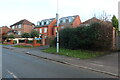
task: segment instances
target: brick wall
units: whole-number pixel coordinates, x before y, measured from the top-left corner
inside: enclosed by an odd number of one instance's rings
[[[76,27],[80,25],[81,23],[80,17],[78,16],[77,16],[74,21],[72,25],[74,27]]]

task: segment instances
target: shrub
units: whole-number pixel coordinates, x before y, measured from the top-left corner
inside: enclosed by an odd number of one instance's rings
[[[38,37],[39,37],[39,32],[35,30],[32,30],[30,34],[31,38]]]
[[[112,41],[112,27],[107,25],[106,23],[94,23],[89,26],[85,26],[81,27],[82,26],[75,28],[67,28],[60,30],[60,47],[70,49],[84,49],[101,50],[105,49],[103,50],[107,50],[111,49]],[[52,45],[56,45],[56,37],[53,41]]]
[[[14,40],[14,44],[18,43],[16,42],[18,41]]]
[[[24,33],[20,36],[23,38],[30,38],[30,34],[28,33]]]

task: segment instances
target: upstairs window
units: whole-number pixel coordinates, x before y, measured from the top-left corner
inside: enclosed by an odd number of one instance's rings
[[[42,28],[40,28],[40,33],[42,33]]]
[[[39,25],[41,25],[41,22],[39,22]]]
[[[41,24],[44,25],[44,21],[42,21]]]
[[[18,28],[22,28],[22,25],[20,24],[19,23]]]
[[[15,29],[15,26],[12,26],[12,29]]]
[[[18,31],[18,35],[21,35],[21,31]]]
[[[73,20],[73,18],[71,17],[69,17],[69,22],[72,22]]]
[[[61,21],[60,19],[60,23],[63,23],[62,19]]]
[[[44,28],[44,33],[47,33],[47,28]]]
[[[63,19],[63,23],[66,23],[66,19]]]
[[[47,26],[49,23],[49,21],[46,21]]]
[[[68,18],[67,20],[66,18],[66,22],[69,22]]]
[[[46,22],[44,22],[44,25],[46,25]]]

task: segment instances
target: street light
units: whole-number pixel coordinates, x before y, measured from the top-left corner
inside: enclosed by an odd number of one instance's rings
[[[57,53],[59,53],[59,29],[58,31],[59,24],[59,20],[58,7],[58,0],[57,1],[57,11],[56,15],[57,25],[57,45],[56,43],[57,47]]]
[[[56,13],[57,26],[57,53],[59,53],[59,31],[58,26],[59,28],[59,22],[58,13]]]

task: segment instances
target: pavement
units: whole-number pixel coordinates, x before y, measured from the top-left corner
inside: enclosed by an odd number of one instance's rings
[[[82,59],[69,57],[56,54],[52,54],[43,52],[40,50],[44,48],[34,48],[30,49],[20,48],[15,48],[9,45],[3,45],[3,49],[4,48],[10,49],[16,52],[20,52],[30,55],[38,57],[44,59],[50,60],[55,62],[59,62],[60,63],[69,65],[77,67],[86,69],[91,70],[93,71],[102,73],[118,77],[119,76],[118,73],[118,61],[119,63],[118,58],[118,54],[120,54],[120,52],[116,52],[103,56],[91,59]]]

